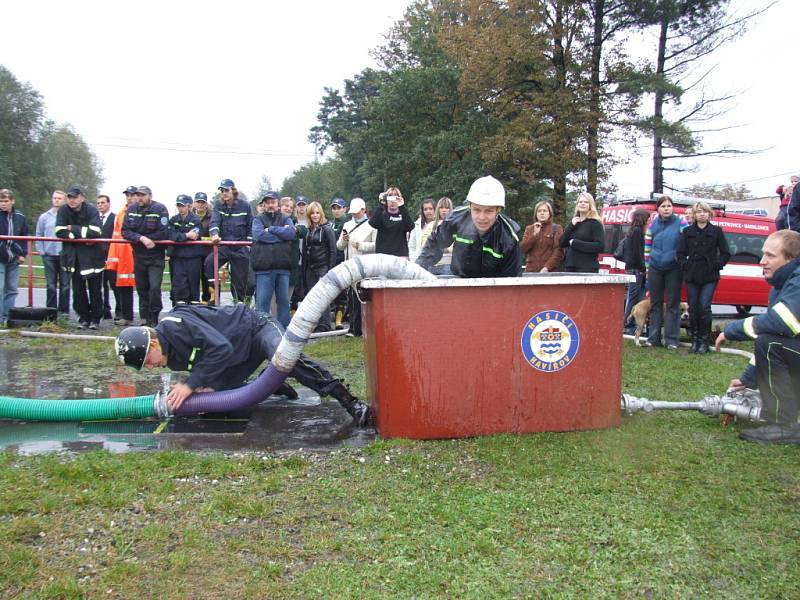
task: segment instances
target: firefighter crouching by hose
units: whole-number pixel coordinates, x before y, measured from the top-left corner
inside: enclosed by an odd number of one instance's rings
[[[245,381],[263,362],[271,359],[285,334],[283,327],[270,316],[251,309],[242,304],[219,307],[199,305],[179,305],[166,315],[156,327],[130,327],[122,330],[114,346],[123,363],[138,369],[164,367],[177,371],[188,371],[189,375],[185,382],[175,384],[167,396],[167,404],[173,413],[193,392],[219,391],[240,387]],[[343,383],[317,362],[302,354],[289,375],[322,396],[333,396],[361,428],[373,424],[373,415],[370,406],[354,397]],[[285,383],[275,392],[296,399],[298,394]]]

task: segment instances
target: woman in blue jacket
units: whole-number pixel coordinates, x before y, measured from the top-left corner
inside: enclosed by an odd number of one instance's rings
[[[649,225],[645,234],[645,261],[647,268],[651,305],[649,332],[646,346],[660,346],[662,342],[661,329],[663,320],[664,332],[664,344],[669,349],[677,349],[679,341],[680,313],[680,298],[682,282],[682,274],[677,258],[681,232],[687,225],[686,221],[674,214],[672,199],[668,196],[661,196],[656,203],[658,215]],[[663,314],[663,307],[666,302],[666,315]]]

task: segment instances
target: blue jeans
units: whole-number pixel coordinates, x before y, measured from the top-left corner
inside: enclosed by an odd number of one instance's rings
[[[631,275],[635,275],[636,281],[628,285],[627,290],[624,312],[624,323],[626,322],[632,308],[637,303],[644,299],[645,295],[645,290],[646,272],[632,269],[630,270],[626,269],[624,273]]]
[[[256,279],[256,309],[261,312],[270,314],[270,307],[273,295],[275,296],[277,308],[277,320],[285,327],[290,323],[289,302],[289,294],[288,294],[290,270],[271,270],[269,271],[259,271],[255,273]]]
[[[60,268],[60,256],[56,255],[42,255],[46,284],[46,306],[52,308],[57,308],[62,314],[68,314],[69,312],[71,281],[70,273]]]
[[[691,283],[687,283],[687,288],[690,318],[695,327],[700,328],[707,328],[711,325],[712,315],[711,303],[718,281],[701,284]]]
[[[0,263],[0,322],[5,322],[8,318],[9,311],[15,304],[18,293],[19,263],[14,262],[12,263]]]
[[[655,345],[661,343],[661,334],[662,320],[664,327],[664,344],[668,346],[673,345],[678,345],[679,341],[680,313],[680,297],[682,281],[682,271],[677,268],[664,271],[650,267],[648,274],[651,304],[650,325],[648,341]],[[666,302],[666,315],[663,314],[663,306]]]

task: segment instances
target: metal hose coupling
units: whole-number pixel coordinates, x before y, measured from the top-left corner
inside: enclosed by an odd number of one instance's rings
[[[696,410],[710,417],[716,417],[725,414],[756,422],[761,420],[761,401],[760,396],[756,390],[745,390],[741,392],[727,392],[724,396],[709,395],[696,402],[676,402],[656,401],[637,397],[627,394],[622,394],[621,401],[621,410],[628,415],[640,412],[650,413],[656,410]]]
[[[163,419],[170,418],[172,415],[167,403],[167,393],[160,391],[155,394],[153,402],[153,410],[154,416],[158,419]]]

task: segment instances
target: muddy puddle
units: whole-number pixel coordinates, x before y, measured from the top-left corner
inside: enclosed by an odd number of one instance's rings
[[[330,450],[346,445],[363,445],[375,439],[377,434],[373,428],[361,429],[353,426],[350,416],[331,398],[322,399],[311,390],[300,386],[290,379],[300,397],[294,400],[273,396],[247,412],[183,418],[69,423],[24,422],[0,420],[0,448],[26,454],[57,452],[75,453],[99,449],[115,452],[126,452],[163,449],[217,450],[223,451]],[[26,340],[3,338],[0,345],[0,396],[46,399],[92,399],[136,396],[153,394],[179,378],[176,374],[163,371],[138,371],[118,365],[108,343],[43,340]]]

